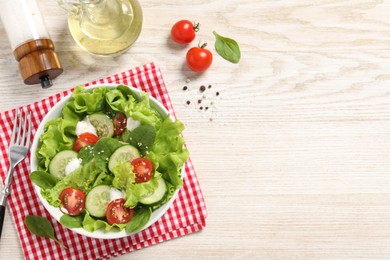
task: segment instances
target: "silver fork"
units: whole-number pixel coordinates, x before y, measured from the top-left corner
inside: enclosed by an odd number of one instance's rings
[[[13,122],[13,129],[10,141],[8,153],[8,157],[10,164],[10,166],[4,182],[4,186],[1,191],[0,206],[0,239],[1,237],[7,199],[8,195],[10,194],[13,174],[15,168],[21,161],[25,159],[28,152],[30,146],[31,124],[31,112],[27,113],[23,116],[22,112],[16,109],[16,115]]]

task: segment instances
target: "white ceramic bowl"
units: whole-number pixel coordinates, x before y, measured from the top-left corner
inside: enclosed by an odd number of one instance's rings
[[[53,118],[60,117],[62,108],[71,98],[71,94],[61,100],[49,111],[40,124],[34,138],[31,149],[31,172],[32,172],[38,169],[38,162],[36,156],[36,151],[38,147],[40,137],[43,133],[45,124]],[[135,233],[128,233],[124,230],[117,232],[112,231],[106,232],[99,230],[90,233],[82,228],[68,228],[75,232],[82,235],[94,238],[103,239],[113,239],[125,237]],[[177,196],[179,189],[174,194],[174,196],[165,204],[153,212],[149,221],[139,232],[147,228],[156,222],[169,208]],[[33,184],[36,192],[43,205],[50,214],[59,222],[61,217],[63,214],[59,209],[50,205],[41,195],[39,187]],[[169,113],[165,107],[161,103],[151,96],[149,95],[151,107],[158,111],[164,117],[168,115]],[[114,88],[119,84],[103,84],[99,85],[95,85],[87,87],[87,90],[100,87],[107,87]],[[132,87],[129,87],[133,92],[139,95],[142,91]],[[183,166],[181,174],[183,179],[186,176],[185,167]]]

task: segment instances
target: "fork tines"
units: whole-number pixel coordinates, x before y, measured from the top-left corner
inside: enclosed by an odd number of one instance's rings
[[[10,141],[10,145],[17,145],[22,146],[29,147],[30,143],[31,127],[31,112],[24,112],[19,110],[21,109],[17,109],[16,114],[14,118],[14,125],[12,135]]]

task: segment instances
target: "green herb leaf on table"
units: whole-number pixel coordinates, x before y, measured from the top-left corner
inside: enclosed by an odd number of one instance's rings
[[[230,38],[224,37],[220,35],[215,31],[213,32],[216,38],[215,47],[216,50],[219,55],[223,58],[233,63],[237,63],[240,61],[241,55],[240,49],[238,43],[234,40]]]
[[[46,218],[38,216],[33,215],[29,215],[25,217],[25,223],[30,232],[38,236],[52,239],[53,240],[63,247],[63,248],[68,249],[63,243],[58,240],[55,236],[53,227],[50,221]]]

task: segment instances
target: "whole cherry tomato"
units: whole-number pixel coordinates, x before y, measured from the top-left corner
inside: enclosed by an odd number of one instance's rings
[[[187,20],[181,20],[176,23],[173,26],[171,30],[171,36],[174,41],[179,43],[182,44],[187,44],[191,42],[195,37],[195,33],[197,32],[199,28],[199,24],[192,23],[191,21]]]
[[[192,48],[187,52],[186,59],[187,66],[192,70],[196,72],[202,72],[206,70],[210,67],[212,63],[213,57],[212,53],[209,50],[205,49],[206,45],[207,44],[204,44],[200,47],[194,47]]]

